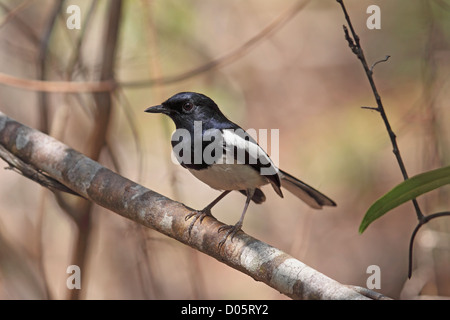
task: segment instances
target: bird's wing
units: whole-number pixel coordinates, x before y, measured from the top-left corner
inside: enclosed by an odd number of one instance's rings
[[[275,190],[282,198],[283,196],[281,189],[281,181],[278,173],[278,169],[267,154],[249,134],[243,129],[236,125],[236,127],[230,128],[222,129],[223,145],[225,156],[225,161],[233,163],[243,164],[247,164],[257,171],[263,176],[267,178]]]

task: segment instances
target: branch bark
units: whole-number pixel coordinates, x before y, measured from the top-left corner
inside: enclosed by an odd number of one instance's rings
[[[17,158],[49,176],[81,196],[122,216],[162,233],[198,250],[250,276],[256,280],[263,282],[282,293],[294,299],[368,299],[365,295],[322,274],[280,250],[241,232],[236,235],[232,242],[227,241],[220,251],[217,245],[223,237],[216,232],[222,223],[211,217],[206,217],[200,226],[196,223],[189,238],[187,230],[191,221],[185,221],[185,217],[192,209],[144,187],[115,173],[96,162],[55,139],[41,132],[23,125],[0,112],[0,144]]]

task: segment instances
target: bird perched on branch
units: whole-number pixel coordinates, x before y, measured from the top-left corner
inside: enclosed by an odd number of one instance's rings
[[[283,198],[282,187],[302,200],[312,208],[319,209],[323,206],[336,206],[335,202],[320,192],[289,174],[276,167],[268,155],[246,131],[225,117],[215,102],[205,95],[193,92],[180,92],[159,105],[147,108],[144,112],[153,113],[161,113],[167,115],[174,121],[176,128],[171,141],[174,154],[180,164],[191,172],[194,176],[215,189],[224,191],[218,197],[203,209],[187,215],[186,220],[194,218],[188,229],[189,235],[196,221],[200,218],[200,224],[206,216],[211,216],[211,208],[233,190],[239,191],[246,196],[246,201],[239,221],[235,225],[219,227],[218,232],[226,231],[224,238],[219,243],[220,249],[229,236],[232,240],[234,236],[242,227],[245,214],[251,200],[258,204],[265,202],[265,196],[260,187],[269,183],[279,196]]]

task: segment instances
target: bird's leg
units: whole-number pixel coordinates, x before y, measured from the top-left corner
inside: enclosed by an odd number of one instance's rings
[[[230,240],[232,241],[236,233],[242,228],[244,217],[245,215],[250,202],[254,194],[255,190],[256,189],[247,189],[247,198],[245,204],[244,209],[241,216],[239,220],[234,226],[232,225],[226,225],[219,228],[218,231],[219,233],[223,231],[228,230],[224,237],[219,243],[218,248],[219,246],[219,250],[222,248],[226,241],[229,236],[231,236]]]
[[[203,209],[201,210],[196,210],[187,215],[186,215],[185,219],[186,221],[193,217],[194,217],[194,219],[191,223],[188,229],[188,233],[190,237],[192,228],[197,220],[200,219],[200,225],[206,216],[211,216],[212,218],[211,210],[213,206],[214,206],[223,198],[229,193],[231,192],[231,190],[227,190],[222,193],[213,201]]]

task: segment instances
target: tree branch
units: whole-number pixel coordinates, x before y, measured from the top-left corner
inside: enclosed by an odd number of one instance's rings
[[[53,192],[61,191],[75,195],[79,195],[60,183],[56,180],[48,176],[32,166],[24,162],[15,156],[6,149],[0,144],[0,156],[4,161],[8,163],[9,167],[4,168],[6,169],[15,170],[15,171],[47,188]]]
[[[404,180],[409,178],[396,140],[396,136],[392,129],[373,78],[373,69],[378,63],[387,61],[390,56],[388,55],[383,59],[376,62],[369,68],[362,49],[359,36],[356,33],[353,27],[352,23],[345,6],[343,0],[336,0],[340,5],[342,9],[348,25],[351,31],[351,36],[346,25],[343,26],[344,34],[346,40],[353,53],[355,54],[360,61],[364,69],[374,95],[377,104],[377,108],[369,107],[362,107],[365,109],[370,109],[379,112],[385,125],[387,131],[393,148],[393,152],[396,158]],[[410,241],[409,251],[408,276],[410,278],[412,274],[412,256],[413,242],[416,234],[422,225],[428,222],[429,220],[422,212],[417,200],[415,198],[411,200],[415,209],[416,215],[418,220],[418,224],[413,232]]]
[[[341,6],[346,20],[351,32],[351,36],[345,24],[343,27],[345,37],[352,51],[360,61],[364,69],[374,95],[377,104],[377,108],[371,108],[374,110],[379,112],[384,123],[392,144],[393,150],[392,150],[396,158],[404,180],[408,180],[408,175],[396,140],[396,136],[392,129],[374,81],[373,76],[373,69],[376,64],[380,62],[386,61],[390,57],[388,56],[383,60],[378,61],[369,68],[362,48],[360,44],[360,39],[355,31],[345,6],[342,0],[336,0]],[[412,200],[418,220],[422,220],[424,216],[422,213],[416,198]]]
[[[219,251],[218,244],[222,238],[217,232],[222,223],[211,217],[206,217],[201,225],[195,225],[189,238],[187,230],[191,221],[185,221],[185,217],[192,209],[144,187],[113,172],[87,157],[55,139],[36,130],[25,126],[9,118],[0,111],[0,144],[17,158],[49,176],[81,196],[124,217],[160,232],[200,251],[250,276],[256,280],[263,282],[282,293],[294,299],[368,299],[366,296],[324,275],[285,253],[242,232],[237,233],[232,243],[228,241]]]

